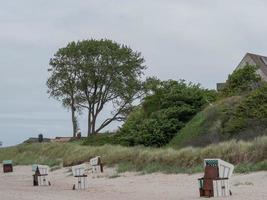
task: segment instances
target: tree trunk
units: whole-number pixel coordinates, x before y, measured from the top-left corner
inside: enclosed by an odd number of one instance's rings
[[[96,118],[97,117],[93,116],[92,123],[92,134],[95,134],[95,128]]]
[[[91,113],[89,108],[88,113],[88,132],[87,136],[88,138],[91,134]]]
[[[71,110],[72,118],[73,133],[73,137],[76,137],[77,127],[77,120],[75,116],[75,108],[72,104]]]

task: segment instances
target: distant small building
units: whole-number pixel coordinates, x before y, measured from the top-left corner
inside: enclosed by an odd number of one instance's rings
[[[265,56],[249,53],[247,53],[240,62],[236,68],[236,69],[240,69],[246,66],[247,65],[257,66],[258,68],[256,71],[256,73],[260,75],[262,79],[262,80],[267,82],[267,57]],[[223,89],[225,85],[225,83],[217,83],[217,91],[219,91]]]
[[[217,86],[216,84],[217,91],[219,91],[223,90],[226,84],[227,83],[217,83]]]
[[[74,138],[72,137],[55,137],[55,139],[51,139],[51,142],[60,142],[64,143],[68,142]]]
[[[39,137],[37,138],[32,137],[28,139],[23,142],[24,143],[40,143],[40,141]],[[50,139],[48,138],[43,138],[42,142],[50,142]]]
[[[64,143],[66,143],[70,141],[75,140],[85,139],[85,137],[81,137],[81,133],[78,134],[80,135],[74,138],[72,137],[61,137],[61,136],[50,139],[51,138],[43,138],[41,137],[42,138],[41,142],[40,141],[40,137],[37,138],[32,137],[24,141],[23,143],[30,143],[28,144],[35,143],[48,142]]]

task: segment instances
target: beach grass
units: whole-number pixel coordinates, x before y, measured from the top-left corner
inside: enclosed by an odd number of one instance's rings
[[[70,166],[82,163],[87,161],[91,158],[97,156],[101,156],[102,160],[106,166],[117,166],[118,172],[133,171],[139,171],[145,173],[161,172],[166,173],[193,173],[202,171],[203,159],[208,158],[219,158],[234,164],[236,167],[234,172],[244,173],[254,171],[267,170],[267,136],[263,136],[250,141],[237,141],[233,140],[198,148],[192,147],[188,147],[176,150],[170,147],[164,148],[149,148],[140,146],[132,147],[125,147],[117,145],[89,146],[85,146],[75,143],[46,143],[22,144],[12,147],[0,148],[0,161],[8,159],[12,159],[15,165],[30,165],[35,163],[44,164],[51,166]]]

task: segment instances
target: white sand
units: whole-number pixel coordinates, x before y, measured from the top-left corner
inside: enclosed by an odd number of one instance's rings
[[[108,178],[108,175],[106,177],[96,178],[88,177],[88,189],[82,191],[72,190],[72,186],[76,180],[71,175],[67,168],[61,169],[50,173],[50,179],[52,186],[46,186],[32,187],[32,177],[31,166],[18,166],[14,168],[14,173],[4,174],[1,170],[0,175],[0,200],[97,200],[151,200],[164,200],[168,199],[179,200],[188,200],[199,199],[197,179],[203,175],[201,174],[187,175],[183,174],[171,175],[160,174],[140,175],[132,173],[126,173],[117,178]],[[247,200],[262,200],[267,199],[267,171],[241,175],[234,175],[232,182],[232,188],[233,196],[226,198],[215,198],[218,199]],[[106,169],[106,174],[113,174],[112,169],[111,169]]]

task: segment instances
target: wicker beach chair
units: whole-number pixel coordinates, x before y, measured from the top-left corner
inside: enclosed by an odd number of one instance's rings
[[[229,184],[229,180],[231,177],[234,169],[233,165],[220,159],[205,159],[204,162],[204,177],[198,179],[199,183],[199,188],[200,196],[203,197],[220,197],[227,196],[231,195],[230,185]]]

